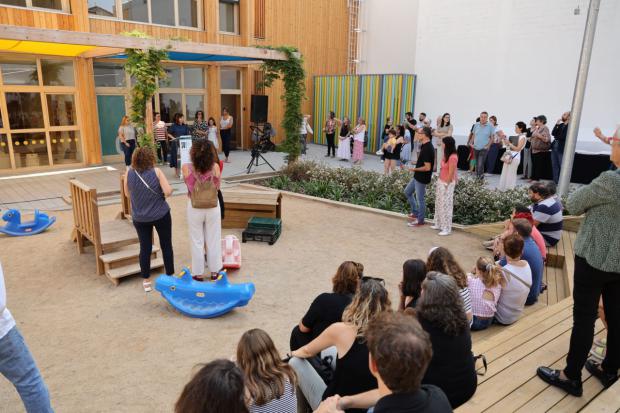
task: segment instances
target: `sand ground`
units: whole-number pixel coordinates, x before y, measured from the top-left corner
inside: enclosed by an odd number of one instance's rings
[[[53,406],[57,412],[171,412],[177,397],[197,364],[234,354],[239,336],[247,329],[261,327],[269,333],[282,353],[287,351],[290,331],[304,313],[315,296],[331,288],[330,278],[343,260],[357,260],[365,265],[367,275],[384,277],[394,306],[397,302],[403,260],[411,258],[425,258],[430,247],[441,245],[451,248],[465,268],[470,268],[478,256],[484,252],[476,238],[457,231],[450,237],[439,237],[429,228],[410,230],[402,219],[285,196],[283,200],[283,234],[274,246],[256,242],[242,244],[243,265],[241,270],[231,274],[230,281],[250,281],[256,284],[256,293],[249,305],[216,319],[206,320],[187,318],[174,311],[157,292],[144,294],[139,277],[127,277],[115,288],[105,277],[96,275],[92,247],[83,255],[78,255],[75,244],[69,240],[73,220],[71,211],[56,212],[58,222],[46,233],[30,237],[11,238],[0,236],[0,256],[7,284],[8,304],[50,390]],[[185,214],[186,197],[171,198],[176,271],[190,262]],[[7,380],[0,376],[0,412],[23,412],[19,397]],[[100,208],[102,220],[115,218],[120,206],[113,205]],[[240,238],[241,230],[224,230],[223,234],[234,233]]]

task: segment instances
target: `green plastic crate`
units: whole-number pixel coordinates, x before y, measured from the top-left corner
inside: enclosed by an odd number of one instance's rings
[[[252,217],[248,222],[247,228],[249,229],[253,228],[254,229],[274,229],[281,230],[282,222],[280,218],[272,218],[256,217]]]

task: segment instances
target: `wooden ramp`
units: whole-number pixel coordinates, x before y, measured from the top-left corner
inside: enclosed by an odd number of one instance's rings
[[[471,334],[474,341],[473,349],[475,354],[484,354],[488,364],[488,372],[479,378],[479,385],[473,398],[457,410],[457,412],[567,412],[620,412],[620,381],[605,391],[601,384],[584,369],[582,373],[584,397],[577,398],[547,384],[537,377],[536,368],[543,365],[559,368],[564,367],[573,323],[572,316],[573,302],[571,297],[574,262],[574,250],[575,232],[564,231],[562,241],[554,250],[562,259],[562,268],[546,266],[545,278],[549,287],[536,306],[526,308],[526,316],[510,327],[493,326],[495,330]],[[605,336],[602,323],[598,319],[594,334]]]

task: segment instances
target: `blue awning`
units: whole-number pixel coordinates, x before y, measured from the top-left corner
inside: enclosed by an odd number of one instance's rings
[[[228,56],[224,55],[206,54],[193,53],[181,52],[170,51],[166,60],[173,61],[180,61],[203,62],[225,62],[248,61],[260,61],[260,59],[246,57]],[[114,56],[109,56],[112,58],[119,58],[124,59],[128,56],[125,54],[119,54]]]

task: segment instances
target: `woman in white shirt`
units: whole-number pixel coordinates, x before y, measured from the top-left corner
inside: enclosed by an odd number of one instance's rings
[[[215,119],[211,116],[208,120],[207,129],[207,139],[211,142],[212,142],[216,150],[220,149],[219,148],[219,143],[217,135],[217,128]]]
[[[124,158],[125,164],[128,168],[131,164],[131,161],[133,153],[136,147],[136,136],[134,127],[131,124],[128,116],[123,116],[118,131],[118,136],[120,141],[121,147],[124,153]]]
[[[6,292],[2,267],[0,263],[0,373],[14,385],[21,398],[27,412],[48,413],[53,413],[47,388],[32,356],[22,337],[10,312],[6,306]],[[7,405],[2,411],[7,411]]]
[[[516,123],[515,132],[517,135],[517,140],[512,142],[508,139],[506,137],[504,133],[500,131],[499,133],[506,151],[502,157],[503,164],[498,189],[501,191],[512,189],[516,186],[517,174],[517,170],[519,166],[521,158],[521,152],[525,146],[526,142],[526,130],[527,126],[524,122],[520,121]]]
[[[310,115],[303,115],[302,120],[302,122],[300,128],[300,132],[301,154],[305,155],[307,151],[307,137],[308,133],[313,135],[313,131],[308,121],[310,117]]]
[[[506,265],[503,266],[506,285],[502,290],[496,309],[495,319],[499,324],[506,325],[512,324],[518,320],[523,312],[525,305],[532,283],[532,276],[531,269],[527,261],[521,259],[524,245],[523,237],[515,233],[508,236],[503,240],[502,248],[507,261]]]
[[[353,131],[353,138],[354,142],[352,158],[354,164],[359,166],[362,162],[364,154],[363,150],[366,131],[366,124],[364,119],[360,117],[358,120],[358,122]]]
[[[223,149],[225,157],[225,162],[229,164],[229,157],[231,141],[232,137],[231,138],[233,123],[233,118],[228,112],[227,108],[223,108],[222,112],[222,116],[220,122],[220,133],[222,141]]]

